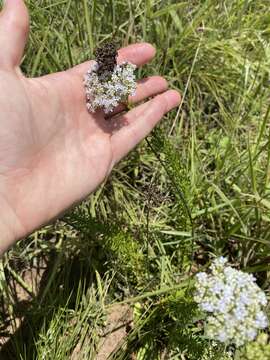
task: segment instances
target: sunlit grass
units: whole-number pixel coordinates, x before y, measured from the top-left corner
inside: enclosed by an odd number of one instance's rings
[[[261,287],[267,291],[269,287],[270,206],[270,132],[269,121],[270,21],[268,0],[247,1],[243,0],[220,1],[210,0],[170,1],[146,1],[28,0],[31,17],[31,32],[22,67],[27,76],[38,76],[66,69],[90,58],[96,45],[113,36],[122,46],[138,41],[149,41],[157,47],[157,55],[154,61],[139,71],[139,77],[155,74],[164,75],[172,87],[182,93],[181,107],[165,117],[155,132],[122,162],[115,169],[109,179],[76,210],[17,244],[3,259],[0,281],[3,305],[1,331],[11,341],[1,349],[0,359],[70,359],[76,348],[77,359],[95,359],[101,339],[100,333],[111,305],[117,302],[129,303],[134,313],[134,326],[117,350],[114,359],[128,359],[137,352],[138,359],[207,359],[226,359],[226,349],[219,346],[215,347],[203,338],[189,290],[192,286],[192,274],[208,264],[213,255],[226,255],[232,264],[255,274]],[[17,301],[15,293],[19,289],[25,289],[27,301]],[[13,335],[18,326],[14,319],[21,319],[23,326]]]

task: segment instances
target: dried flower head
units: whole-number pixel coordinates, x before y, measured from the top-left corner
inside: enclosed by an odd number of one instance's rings
[[[205,329],[206,334],[209,338],[218,340],[225,343],[233,343],[237,346],[241,346],[246,342],[254,340],[257,336],[258,330],[268,327],[268,321],[263,309],[267,303],[266,294],[256,285],[254,276],[232,268],[232,267],[226,266],[227,260],[222,257],[216,259],[210,267],[211,273],[209,274],[202,272],[197,274],[196,279],[196,292],[194,298],[198,304],[200,309],[208,313]]]
[[[94,53],[97,62],[99,67],[98,68],[97,72],[98,76],[102,79],[99,80],[105,81],[109,79],[112,74],[117,63],[117,48],[116,43],[112,41],[108,41],[101,46],[96,49]]]

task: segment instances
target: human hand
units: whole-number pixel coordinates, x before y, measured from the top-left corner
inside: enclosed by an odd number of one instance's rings
[[[4,8],[0,15],[0,45],[1,49],[0,68],[0,226],[1,235],[0,253],[4,252],[13,242],[52,220],[63,211],[83,199],[97,187],[107,176],[115,164],[141,141],[167,112],[179,104],[180,97],[176,91],[167,91],[167,83],[162,77],[154,76],[139,82],[135,96],[131,97],[129,102],[136,103],[151,96],[158,95],[152,99],[124,114],[120,114],[116,119],[105,119],[102,110],[90,115],[87,111],[83,83],[83,77],[90,66],[89,62],[77,66],[70,70],[34,79],[26,78],[22,73],[19,67],[27,37],[29,26],[28,13],[23,0],[6,0]],[[151,60],[156,52],[150,44],[135,44],[119,50],[119,61],[126,60],[140,66]]]

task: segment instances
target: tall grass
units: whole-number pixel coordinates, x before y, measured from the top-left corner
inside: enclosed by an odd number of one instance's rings
[[[269,121],[270,21],[268,0],[232,0],[146,1],[27,0],[31,16],[31,34],[22,67],[27,76],[39,76],[68,68],[90,58],[96,45],[113,36],[122,46],[139,41],[151,42],[157,49],[156,59],[137,73],[139,77],[157,74],[164,75],[172,87],[182,92],[182,102],[180,108],[168,115],[150,137],[117,166],[108,180],[78,208],[59,220],[18,243],[2,259],[0,277],[2,312],[2,339],[6,341],[0,352],[0,359],[96,359],[101,338],[101,330],[106,322],[106,315],[116,302],[128,303],[134,313],[134,325],[120,346],[110,355],[112,359],[129,359],[136,354],[138,359],[228,359],[227,349],[220,345],[214,345],[204,338],[200,318],[191,296],[192,276],[199,269],[206,266],[214,255],[226,255],[232,264],[255,275],[263,290],[269,291],[270,207],[270,132]]]

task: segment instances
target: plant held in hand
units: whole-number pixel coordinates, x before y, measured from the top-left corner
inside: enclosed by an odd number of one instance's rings
[[[125,62],[117,65],[116,58],[117,60],[117,50],[116,45],[112,42],[107,42],[101,47],[96,49],[95,54],[97,62],[90,68],[85,77],[85,83],[87,103],[87,107],[88,111],[93,113],[98,109],[103,109],[106,114],[112,112],[121,102],[126,102],[129,96],[135,94],[136,88],[136,81],[134,72],[137,67],[131,63]]]

